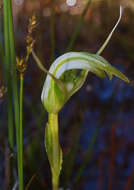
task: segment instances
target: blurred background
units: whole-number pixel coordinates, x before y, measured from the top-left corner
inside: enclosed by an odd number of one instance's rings
[[[88,10],[84,16],[83,23],[73,47],[73,51],[86,51],[92,53],[96,53],[117,21],[119,14],[119,7],[121,3],[126,7],[123,14],[121,22],[115,32],[110,42],[102,54],[103,57],[129,77],[131,83],[127,84],[116,78],[111,81],[108,79],[101,79],[90,73],[84,85],[69,101],[60,112],[59,116],[60,130],[59,128],[60,140],[64,156],[63,168],[60,181],[60,188],[66,190],[134,190],[134,81],[134,0],[121,1],[113,0],[92,0]],[[28,22],[30,17],[35,13],[37,18],[37,27],[34,33],[35,45],[35,51],[46,68],[49,69],[53,59],[65,53],[85,7],[88,0],[77,0],[74,6],[69,6],[65,0],[13,0],[13,8],[16,50],[16,55],[21,57],[26,55],[26,37],[28,29]],[[44,131],[47,120],[47,114],[41,102],[40,97],[44,81],[46,76],[39,69],[31,56],[30,58],[24,80],[24,144],[24,176],[25,186],[29,183],[29,190],[51,190],[51,174],[44,146]],[[0,190],[5,190],[8,182],[8,177],[6,174],[8,170],[7,141],[8,143],[7,132],[7,120],[6,93],[2,95],[0,90]],[[3,14],[0,12],[0,40],[3,44]],[[2,73],[0,70],[0,79],[2,82]],[[16,176],[16,169],[14,169],[14,176]],[[14,147],[15,152],[17,147]]]

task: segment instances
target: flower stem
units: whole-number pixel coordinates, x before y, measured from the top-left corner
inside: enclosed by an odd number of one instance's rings
[[[50,113],[49,112],[48,123],[45,130],[45,144],[48,157],[51,169],[52,175],[52,182],[53,190],[58,190],[59,182],[59,178],[62,165],[62,152],[61,148],[59,144],[58,126],[58,114]]]
[[[22,190],[23,190],[23,81],[24,79],[23,74],[20,74],[20,112],[19,110],[20,116],[20,123],[19,138],[19,149],[20,147],[19,156],[19,172],[20,170],[19,175],[19,189]]]
[[[59,184],[59,176],[56,180],[53,176],[52,178],[52,184],[53,190],[58,190]]]

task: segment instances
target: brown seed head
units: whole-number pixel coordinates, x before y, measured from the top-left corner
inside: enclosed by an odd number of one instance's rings
[[[27,68],[27,64],[25,63],[25,59],[24,58],[18,59],[20,58],[16,57],[16,63],[17,61],[16,65],[17,69],[18,70],[20,74],[24,73]]]

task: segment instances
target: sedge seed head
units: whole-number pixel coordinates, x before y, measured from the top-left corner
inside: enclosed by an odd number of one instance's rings
[[[18,70],[20,74],[25,72],[27,68],[27,64],[25,63],[25,59],[23,58],[16,57],[16,64],[17,70]]]

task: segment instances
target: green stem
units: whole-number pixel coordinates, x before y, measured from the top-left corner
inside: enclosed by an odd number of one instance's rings
[[[8,19],[9,21],[9,39],[8,46],[10,45],[10,50],[11,60],[12,68],[11,72],[12,76],[12,84],[14,99],[14,104],[15,114],[15,118],[16,130],[19,131],[19,103],[18,92],[17,79],[16,64],[15,48],[14,35],[13,20],[12,11],[12,7],[11,0],[9,0],[9,10],[6,11],[9,11]],[[10,41],[10,44],[9,43]]]
[[[20,116],[20,123],[19,138],[19,146],[20,150],[19,161],[19,167],[20,171],[19,180],[19,184],[20,190],[23,190],[23,74],[20,74],[20,112],[19,110]]]
[[[9,39],[10,41],[9,33],[10,29],[9,28],[9,16],[10,18],[9,11],[9,2],[8,0],[4,0],[3,6],[4,10],[4,48],[5,52],[2,55],[3,61],[5,61],[4,70],[4,78],[7,86],[7,90],[8,108],[8,136],[9,146],[11,150],[12,151],[14,147],[14,136],[13,119],[13,111],[12,94],[12,87],[11,80],[12,82],[11,75],[11,65],[10,58],[11,52],[10,54]],[[8,173],[9,171],[9,184],[7,184],[11,190],[13,183],[13,176],[14,160],[12,157],[9,164],[10,166]]]
[[[69,43],[67,48],[67,52],[72,50],[72,49],[74,45],[79,32],[83,23],[85,15],[86,14],[88,9],[91,2],[91,0],[88,0],[85,6],[85,8],[84,8],[79,20],[79,21],[76,27],[71,39]]]
[[[9,140],[9,144],[11,151],[13,151],[14,145],[14,133],[13,120],[13,116],[12,101],[12,91],[10,85],[8,88],[8,130]]]
[[[48,119],[50,129],[52,133],[51,132],[52,138],[53,150],[52,154],[53,160],[53,164],[51,165],[55,165],[55,170],[52,169],[52,178],[53,190],[58,190],[59,178],[59,142],[58,127],[58,115],[56,114],[49,114],[49,121]]]
[[[58,115],[56,114],[49,114],[48,123],[49,123],[49,127],[52,133],[53,145],[54,143],[55,148],[53,152],[53,154],[55,157],[55,161],[58,162],[58,157],[57,152],[58,154],[57,150],[59,146],[59,142],[58,129]]]
[[[21,163],[20,162],[20,156],[21,152],[19,143],[20,137],[19,138],[20,133],[19,122],[19,105],[18,88],[17,81],[16,64],[15,50],[14,33],[13,23],[12,6],[12,1],[10,0],[8,0],[8,5],[8,9],[6,10],[8,13],[9,31],[9,40],[8,45],[10,48],[11,61],[12,67],[11,66],[12,82],[12,87],[14,103],[15,120],[16,134],[17,151],[17,159],[18,169],[19,185],[19,189],[21,190],[24,188],[22,187],[21,186],[21,176],[23,176],[23,173],[21,173],[22,171],[20,167]]]
[[[45,130],[45,144],[48,157],[51,168],[52,176],[52,182],[53,190],[58,190],[59,182],[59,178],[62,165],[62,152],[61,148],[59,144],[58,126],[58,114],[49,113],[48,122],[48,123]]]
[[[52,177],[52,186],[53,190],[58,190],[59,184],[59,177],[56,178]]]
[[[6,0],[4,2],[4,38],[5,54],[5,78],[7,87],[8,95],[8,126],[9,140],[9,144],[11,149],[13,149],[14,142],[13,129],[13,119],[12,102],[12,95],[11,84],[10,65],[10,57],[9,40],[9,22],[8,18],[9,18],[8,6],[9,8],[8,1]]]

